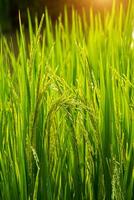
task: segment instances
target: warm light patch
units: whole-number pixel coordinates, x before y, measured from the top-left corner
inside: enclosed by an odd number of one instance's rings
[[[104,7],[102,8],[107,7],[111,7],[113,3],[113,0],[96,0],[92,1],[93,3],[92,4],[97,7]]]
[[[127,9],[127,7],[129,0],[90,0],[91,4],[91,7],[92,5],[93,9],[99,11],[99,10],[101,11],[105,11],[103,10],[108,11],[110,11],[114,5],[117,12],[120,8],[121,4],[122,4],[124,9]],[[131,0],[130,1],[131,3]]]

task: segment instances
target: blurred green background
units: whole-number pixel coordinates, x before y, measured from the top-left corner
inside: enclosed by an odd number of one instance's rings
[[[25,13],[26,9],[26,8],[30,2],[32,0],[0,0],[0,31],[3,31],[4,32],[12,30],[13,28],[17,26],[18,22],[18,10],[19,10],[23,13]]]
[[[88,6],[90,0],[47,0],[0,0],[0,31],[7,32],[16,28],[18,24],[18,10],[20,10],[22,19],[25,24],[27,20],[27,8],[29,8],[32,17],[33,16],[34,16],[37,12],[40,17],[43,11],[44,12],[46,6],[48,9],[49,15],[51,16],[52,20],[55,20],[59,14],[63,12],[65,4],[66,4],[69,10],[71,10],[72,3],[73,5],[77,10],[81,10],[82,6],[87,7],[87,4]]]
[[[23,23],[27,23],[27,8],[29,8],[32,17],[34,18],[35,14],[39,13],[38,14],[38,16],[41,16],[45,9],[45,7],[47,7],[49,14],[53,20],[57,19],[58,15],[63,12],[65,4],[66,4],[69,12],[70,12],[72,6],[77,9],[78,12],[82,12],[83,6],[88,12],[90,6],[93,7],[93,8],[95,12],[99,10],[102,11],[105,6],[107,10],[109,5],[112,0],[108,1],[109,3],[103,3],[99,0],[0,0],[0,31],[7,32],[14,30],[18,27],[18,10],[20,10]],[[128,0],[115,0],[116,2],[116,7],[121,2],[123,3],[124,7],[127,7]]]
[[[0,0],[0,30],[4,29],[3,30],[9,29],[11,24],[10,23],[10,1],[8,0]]]

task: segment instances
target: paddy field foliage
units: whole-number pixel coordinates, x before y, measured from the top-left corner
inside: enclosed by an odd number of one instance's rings
[[[95,16],[90,10],[90,26],[86,19],[86,14],[81,17],[74,11],[72,13],[72,24],[69,25],[67,13],[65,11],[64,20],[59,19],[54,26],[46,11],[39,23],[36,17],[34,28],[30,19],[30,14],[28,14],[28,27],[29,38],[27,42],[23,25],[20,18],[20,30],[17,34],[17,41],[18,51],[16,56],[14,52],[12,41],[9,43],[5,37],[1,35],[0,42],[0,199],[5,200],[67,200],[71,199],[80,200],[132,200],[134,197],[134,51],[132,35],[133,27],[133,10],[131,7],[125,14],[121,8],[117,18],[114,8],[111,14],[107,15],[102,23],[100,14]]]

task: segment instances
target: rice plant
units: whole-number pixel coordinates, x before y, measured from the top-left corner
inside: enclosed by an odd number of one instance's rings
[[[85,15],[81,18],[74,10],[72,13],[72,23],[70,27],[67,14],[65,11],[64,21],[60,18],[54,26],[46,11],[40,23],[35,18],[35,27],[31,24],[30,15],[28,13],[29,33],[29,42],[27,42],[25,35],[25,28],[21,22],[20,16],[20,31],[17,35],[18,54],[16,56],[11,44],[9,44],[3,35],[0,39],[0,199],[5,200],[67,200],[71,199],[78,200],[132,200],[134,196],[134,87],[134,48],[132,47],[133,15],[133,9],[131,7],[125,15],[121,8],[118,17],[113,10],[102,23],[100,15],[94,16],[90,10],[90,26]]]

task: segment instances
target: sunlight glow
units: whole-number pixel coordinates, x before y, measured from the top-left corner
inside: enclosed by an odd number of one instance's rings
[[[101,5],[101,4],[105,5],[114,3],[113,2],[113,0],[94,0],[94,3],[97,4]]]
[[[92,4],[94,8],[103,9],[107,9],[111,8],[114,1],[112,0],[92,0]]]

